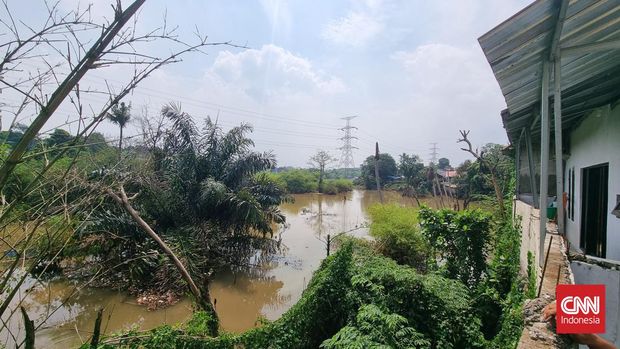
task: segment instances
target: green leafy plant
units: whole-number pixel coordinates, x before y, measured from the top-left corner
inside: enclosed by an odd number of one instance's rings
[[[385,255],[395,260],[401,264],[406,264],[415,267],[420,270],[426,270],[426,263],[429,247],[425,238],[420,231],[417,215],[417,210],[413,208],[400,206],[396,204],[390,204],[382,205],[379,204],[369,207],[369,214],[371,219],[370,234],[377,239],[379,250]]]
[[[446,209],[436,210],[423,206],[419,211],[419,216],[422,232],[427,239],[432,251],[440,260],[443,264],[442,269],[447,277],[458,280],[471,289],[476,288],[486,275],[487,267],[486,261],[490,247],[490,231],[491,215],[480,210],[467,210],[458,212]]]
[[[361,307],[353,323],[344,327],[335,335],[321,344],[321,348],[331,349],[348,348],[430,348],[430,342],[413,328],[408,326],[408,320],[399,314],[388,314],[381,310],[378,306],[370,304]]]
[[[527,258],[527,276],[528,280],[527,289],[527,298],[536,298],[536,289],[537,279],[535,263],[534,256],[531,251],[528,251]]]

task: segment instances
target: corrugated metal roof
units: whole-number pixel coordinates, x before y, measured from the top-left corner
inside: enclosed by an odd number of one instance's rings
[[[479,38],[479,42],[496,77],[507,104],[507,110],[502,113],[503,122],[511,142],[517,140],[523,127],[539,122],[536,115],[540,105],[541,83],[543,61],[548,59],[552,39],[560,7],[561,0],[538,0]],[[620,98],[620,50],[614,49],[561,57],[563,129],[572,127],[590,110]],[[562,48],[620,38],[620,0],[570,0],[568,5],[559,43]],[[533,133],[539,132],[540,127],[534,125]],[[552,101],[553,91],[551,87],[550,95]],[[553,86],[553,78],[549,85]]]

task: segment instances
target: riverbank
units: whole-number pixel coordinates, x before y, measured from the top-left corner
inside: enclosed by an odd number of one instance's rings
[[[174,327],[162,326],[148,332],[134,332],[104,340],[109,347],[132,348],[136,347],[151,348],[171,347],[178,348],[291,348],[343,348],[358,347],[363,348],[381,346],[399,348],[404,347],[427,348],[478,348],[497,347],[492,341],[484,338],[478,306],[467,287],[459,282],[436,274],[421,274],[412,268],[396,264],[393,260],[379,254],[367,243],[360,240],[344,239],[342,248],[334,255],[324,260],[300,300],[277,321],[264,323],[258,328],[236,335],[227,334],[216,338],[209,338],[201,324],[205,320],[202,313],[196,313],[192,319],[183,325]]]
[[[294,201],[279,206],[286,217],[288,228],[273,238],[281,240],[281,250],[252,268],[224,269],[215,274],[210,286],[212,298],[217,301],[216,309],[222,330],[233,333],[241,333],[259,325],[258,319],[277,320],[298,301],[326,254],[326,238],[328,234],[334,235],[343,231],[352,231],[348,235],[367,238],[369,218],[368,208],[381,201],[377,191],[356,190],[337,196],[314,193],[294,195]],[[106,309],[105,334],[125,330],[133,326],[146,330],[165,324],[174,324],[188,320],[192,313],[192,302],[184,296],[183,292],[170,296],[165,293],[155,296],[138,292],[129,292],[116,284],[110,284],[103,278],[96,278],[91,285],[99,286],[80,288],[77,279],[88,280],[88,273],[79,275],[77,268],[71,278],[57,278],[41,282],[26,282],[21,291],[33,288],[33,294],[25,301],[25,307],[33,319],[42,320],[48,311],[54,311],[53,317],[45,323],[45,329],[37,332],[37,342],[50,349],[74,347],[80,344],[80,338],[88,338],[94,324],[96,308],[102,306]],[[400,196],[399,192],[385,191],[384,201],[409,206],[416,206],[415,199]],[[433,207],[439,207],[439,201],[432,198],[422,198],[423,203]],[[13,329],[17,330],[21,323],[18,317]],[[10,346],[11,340],[0,334]]]

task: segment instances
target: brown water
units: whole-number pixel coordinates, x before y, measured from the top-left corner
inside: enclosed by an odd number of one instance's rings
[[[378,192],[355,190],[345,195],[295,194],[295,201],[280,207],[286,216],[288,227],[282,234],[282,251],[259,268],[248,272],[236,272],[226,271],[218,273],[211,284],[211,294],[217,301],[217,310],[223,329],[230,332],[240,332],[256,326],[258,318],[277,319],[296,302],[326,253],[325,240],[328,233],[332,235],[345,231],[350,235],[362,237],[367,236],[367,207],[379,201]],[[187,320],[191,314],[191,303],[186,299],[164,309],[151,311],[135,302],[135,298],[122,292],[106,289],[85,288],[76,290],[76,286],[66,280],[44,282],[28,279],[20,292],[35,288],[23,301],[24,306],[36,325],[48,318],[37,331],[36,343],[39,348],[72,348],[88,340],[95,322],[96,309],[102,306],[106,309],[102,328],[109,333],[136,326],[142,329],[149,329],[162,324],[175,324]],[[384,201],[412,205],[413,201],[393,192],[386,192]],[[14,316],[9,325],[15,335],[20,339],[21,316]],[[0,333],[0,346],[14,347],[14,339],[5,332]],[[69,302],[62,302],[69,297]]]

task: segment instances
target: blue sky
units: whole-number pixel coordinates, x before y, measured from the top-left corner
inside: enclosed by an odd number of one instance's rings
[[[356,165],[373,152],[373,142],[379,141],[381,149],[395,156],[403,152],[419,154],[426,161],[431,142],[438,142],[440,156],[448,157],[455,165],[469,157],[456,144],[459,129],[471,129],[471,138],[478,146],[488,142],[507,143],[498,114],[505,105],[498,86],[477,43],[477,38],[527,5],[531,1],[515,0],[464,0],[442,1],[393,0],[327,1],[188,1],[147,0],[139,16],[138,29],[145,30],[159,26],[166,12],[168,25],[179,25],[180,38],[190,41],[196,27],[212,41],[228,41],[249,47],[242,49],[219,46],[206,48],[207,55],[193,54],[184,57],[183,62],[163,68],[142,84],[130,98],[135,113],[140,113],[148,105],[148,113],[155,114],[166,102],[180,102],[184,110],[199,120],[207,115],[218,118],[225,129],[244,121],[256,126],[254,136],[258,150],[274,150],[280,165],[305,166],[309,157],[318,149],[326,149],[339,158],[341,116],[358,115],[353,124],[358,127],[355,156]],[[9,0],[9,6],[31,23],[41,20],[44,7],[37,1]],[[113,85],[126,80],[127,72],[116,68],[92,72],[85,82],[99,85],[106,79]],[[108,0],[92,1],[96,15],[112,15]],[[106,122],[100,129],[105,134],[116,138],[116,129]],[[62,7],[85,6],[86,1],[62,0]],[[161,53],[171,50],[164,45],[155,43],[146,50]],[[139,125],[132,125],[127,133],[139,133]],[[54,121],[59,123],[67,116],[58,115]]]

